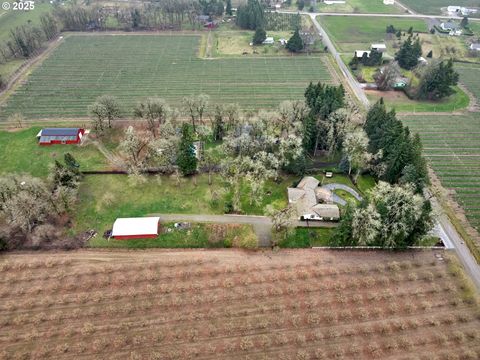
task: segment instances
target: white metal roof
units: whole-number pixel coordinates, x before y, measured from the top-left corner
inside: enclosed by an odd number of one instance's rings
[[[371,48],[374,49],[374,48],[377,49],[386,49],[386,44],[382,43],[373,43],[375,44],[371,44]]]
[[[119,236],[146,235],[158,235],[158,225],[160,218],[158,217],[140,217],[138,218],[117,218],[113,226],[112,233],[112,237]]]

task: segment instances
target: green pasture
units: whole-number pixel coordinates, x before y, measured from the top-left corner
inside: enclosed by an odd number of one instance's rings
[[[246,58],[242,57],[211,59],[201,59],[197,55],[201,37],[193,35],[123,35],[71,35],[31,74],[27,80],[7,101],[1,112],[0,119],[5,119],[10,113],[21,112],[27,119],[73,117],[87,116],[87,108],[99,95],[108,94],[116,96],[122,105],[124,116],[130,116],[134,104],[141,99],[150,96],[162,97],[175,106],[179,106],[183,96],[204,93],[210,95],[212,103],[239,103],[244,110],[276,107],[283,100],[303,98],[304,89],[310,81],[330,82],[331,78],[321,56],[289,56]]]
[[[0,174],[13,173],[27,173],[37,177],[47,177],[50,169],[55,160],[63,161],[64,154],[68,152],[73,155],[81,166],[81,170],[103,170],[108,168],[108,163],[104,156],[92,145],[81,146],[77,145],[63,145],[39,146],[37,140],[36,136],[41,129],[40,127],[34,127],[25,130],[9,131],[0,131]]]
[[[318,246],[329,246],[329,240],[333,233],[334,229],[330,228],[301,227],[293,229],[291,233],[287,234],[286,237],[278,242],[278,246],[282,248],[306,248]]]
[[[480,230],[480,199],[479,195],[480,189],[480,114],[474,113],[468,115],[456,116],[442,115],[408,116],[402,118],[405,124],[409,126],[412,132],[418,132],[422,140],[425,154],[444,187],[454,190],[454,196],[465,211],[467,217],[473,226]]]
[[[320,1],[318,5],[318,10],[321,12],[334,12],[357,13],[388,13],[392,14],[403,13],[404,11],[398,7],[393,5],[387,5],[383,4],[383,0],[349,0],[344,4],[334,4],[328,5]]]
[[[367,91],[367,96],[372,102],[376,102],[383,96],[388,108],[394,108],[398,112],[449,112],[462,110],[469,106],[469,98],[467,94],[459,88],[455,86],[455,93],[447,98],[438,101],[416,100],[410,100],[402,91],[390,92],[387,95],[379,91],[371,92],[373,91]]]
[[[353,57],[353,51],[358,50],[369,49],[372,43],[382,42],[386,41],[387,34],[386,29],[387,25],[392,25],[396,28],[406,32],[411,26],[415,32],[427,32],[428,28],[426,22],[420,19],[381,17],[363,17],[341,16],[319,16],[317,18],[324,27],[340,52],[351,52]]]
[[[452,5],[458,6],[473,7],[479,7],[479,3],[478,0],[457,0],[453,1],[449,0],[401,0],[402,4],[408,7],[412,10],[418,13],[425,14],[441,14],[441,8],[446,7]]]

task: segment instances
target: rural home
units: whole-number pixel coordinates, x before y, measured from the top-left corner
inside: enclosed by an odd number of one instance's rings
[[[477,9],[468,8],[459,6],[448,6],[447,8],[447,12],[450,14],[454,15],[458,15],[459,13],[464,16],[467,16],[473,14],[477,12]]]
[[[469,50],[480,51],[480,43],[472,43],[469,48],[471,49]]]
[[[334,204],[321,204],[320,201],[327,203],[332,203],[332,192],[318,186],[320,182],[313,177],[307,176],[302,179],[295,188],[288,188],[287,190],[289,203],[295,206],[298,219],[325,220],[339,220],[339,213],[338,206]]]
[[[357,58],[362,58],[364,54],[366,54],[368,58],[370,55],[371,51],[360,50],[356,50],[354,56]]]
[[[36,135],[40,145],[66,144],[80,144],[85,133],[85,129],[79,128],[44,128]]]
[[[141,217],[139,218],[118,218],[114,223],[111,236],[115,239],[120,240],[137,239],[152,238],[156,238],[159,233],[159,225],[160,217]]]
[[[448,21],[446,22],[442,22],[440,26],[442,30],[447,31],[455,31],[459,30],[460,25],[452,21]]]
[[[375,44],[371,44],[371,50],[375,50],[382,53],[386,52],[387,48],[386,49],[386,44],[382,44],[379,43]]]

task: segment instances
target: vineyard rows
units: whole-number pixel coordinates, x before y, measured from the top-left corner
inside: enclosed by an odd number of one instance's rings
[[[66,253],[63,259],[54,259],[48,254],[31,261],[28,255],[12,255],[0,262],[0,338],[2,359],[32,358],[41,359],[96,358],[111,359],[306,359],[476,359],[480,354],[480,318],[474,298],[464,295],[466,290],[462,275],[452,269],[453,264],[449,257],[440,260],[430,252],[396,254],[376,253],[296,251],[280,253],[267,257],[260,253],[245,253],[232,251],[182,252],[187,260],[170,259],[175,252],[129,253],[128,257],[115,257],[115,253],[97,253],[89,252]]]
[[[64,42],[28,79],[7,102],[1,114],[3,119],[15,112],[21,112],[26,118],[46,118],[86,116],[88,106],[101,94],[111,94],[120,99],[125,115],[129,116],[135,103],[146,96],[161,96],[173,105],[179,106],[182,98],[189,95],[203,93],[210,95],[213,103],[239,103],[243,109],[272,108],[284,100],[302,98],[305,87],[311,81],[330,81],[331,77],[321,56],[296,56],[257,58],[200,59],[196,54],[199,44],[199,36],[164,35],[80,36],[68,36]]]
[[[433,116],[418,116],[404,117],[403,121],[412,131],[420,134],[426,155],[433,169],[439,178],[443,186],[455,191],[454,197],[463,208],[470,222],[478,231],[480,228],[480,114],[474,113],[468,115],[456,116],[437,115]]]

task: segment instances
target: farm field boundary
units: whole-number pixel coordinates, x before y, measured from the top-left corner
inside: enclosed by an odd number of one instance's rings
[[[137,101],[148,96],[159,96],[178,107],[183,96],[204,93],[210,95],[212,103],[223,103],[236,102],[246,110],[275,107],[283,100],[301,99],[305,88],[310,81],[333,82],[325,62],[325,55],[235,58],[203,60],[197,56],[200,36],[186,34],[170,36],[135,35],[125,34],[120,36],[100,34],[94,36],[74,35],[66,37],[62,45],[47,58],[5,102],[0,119],[5,120],[11,113],[20,112],[28,119],[86,117],[88,107],[98,95],[109,94],[116,96],[124,106],[124,112],[129,113]]]

